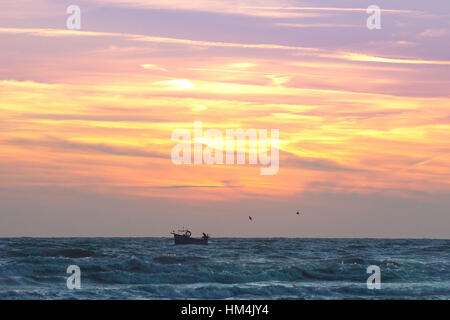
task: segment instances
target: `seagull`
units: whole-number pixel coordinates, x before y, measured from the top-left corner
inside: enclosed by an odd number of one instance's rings
[[[249,220],[252,221],[252,217],[250,216],[249,215]]]

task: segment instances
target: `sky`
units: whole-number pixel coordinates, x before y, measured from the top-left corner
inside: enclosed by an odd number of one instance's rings
[[[206,231],[213,237],[337,237],[450,238],[450,3],[446,0],[369,0],[315,1],[265,0],[164,1],[144,0],[21,0],[0,2],[0,236],[169,236],[169,231],[187,226],[196,235]],[[204,129],[279,129],[279,171],[274,175],[260,175],[260,165],[174,165],[170,151],[178,143],[170,138],[176,129],[193,130],[194,121],[201,121]],[[76,4],[81,10],[81,30],[67,29],[67,6]],[[370,4],[381,7],[381,29],[369,30],[366,24]],[[204,147],[214,145],[212,141],[202,140]]]

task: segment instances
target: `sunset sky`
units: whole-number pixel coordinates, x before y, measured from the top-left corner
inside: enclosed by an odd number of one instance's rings
[[[193,0],[89,0],[19,0],[0,3],[0,236],[168,236],[171,230],[189,226],[195,235],[204,231],[216,236],[361,237],[415,237],[450,238],[450,1],[374,0],[311,1],[290,0]],[[275,176],[261,176],[259,165],[173,165],[170,156],[175,143],[170,137],[175,129],[193,129],[193,121],[202,121],[204,129],[280,129],[280,169]],[[381,30],[368,30],[366,7],[375,4],[382,8]],[[81,30],[67,30],[67,6],[75,4],[81,8]]]

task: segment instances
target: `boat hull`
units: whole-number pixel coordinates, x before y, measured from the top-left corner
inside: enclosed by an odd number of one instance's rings
[[[195,238],[187,237],[183,235],[180,235],[174,234],[174,242],[176,245],[181,244],[188,244],[207,245],[208,243],[208,239],[199,238]]]

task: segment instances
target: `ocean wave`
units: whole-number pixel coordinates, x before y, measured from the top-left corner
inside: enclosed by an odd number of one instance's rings
[[[214,239],[209,246],[175,246],[167,239],[108,239],[0,239],[0,296],[6,299],[97,299],[182,299],[186,298],[205,299],[314,299],[381,298],[412,299],[418,297],[426,299],[450,298],[450,256],[443,249],[449,246],[450,241],[434,240],[303,239]],[[67,266],[75,264],[81,268],[83,289],[77,293],[65,289]],[[368,265],[380,266],[383,290],[368,290],[366,286]]]

